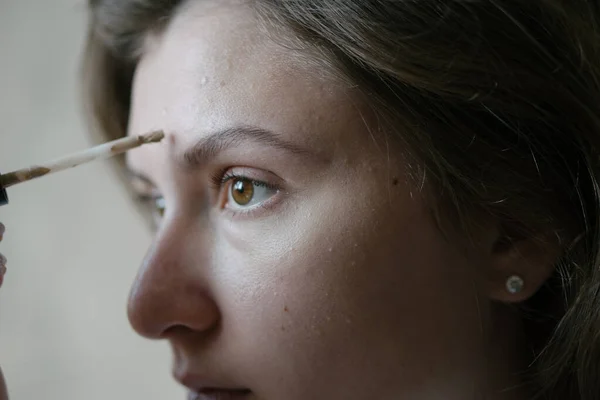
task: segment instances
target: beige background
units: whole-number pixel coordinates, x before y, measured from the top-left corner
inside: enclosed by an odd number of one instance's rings
[[[125,302],[129,286],[150,239],[150,235],[106,163],[97,163],[10,189],[11,205],[0,208],[0,219],[7,227],[7,235],[0,249],[9,259],[7,280],[0,293],[0,358],[11,392],[11,400],[183,399],[183,392],[170,378],[170,355],[166,344],[147,341],[136,336],[127,325]],[[0,0],[0,170],[5,171],[59,156],[89,146],[80,114],[77,87],[77,74],[86,16],[84,1],[78,0]]]

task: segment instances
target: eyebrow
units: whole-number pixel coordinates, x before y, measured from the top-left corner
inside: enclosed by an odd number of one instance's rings
[[[271,131],[257,127],[251,126],[237,126],[218,131],[200,139],[195,144],[185,151],[181,159],[183,165],[189,168],[199,167],[208,163],[220,153],[228,149],[250,142],[282,150],[292,154],[310,157],[315,157],[316,155],[307,149],[285,140],[275,133]]]

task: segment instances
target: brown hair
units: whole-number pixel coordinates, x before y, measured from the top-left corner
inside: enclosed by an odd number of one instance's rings
[[[445,214],[465,223],[466,229],[475,214],[485,213],[501,220],[509,240],[555,234],[564,248],[555,276],[522,308],[535,362],[530,370],[537,390],[542,398],[594,400],[600,396],[600,194],[599,182],[600,116],[600,3],[588,0],[425,0],[416,1],[366,0],[251,0],[259,16],[273,27],[283,27],[308,48],[315,49],[336,72],[353,82],[385,122],[404,140],[419,163],[419,177],[426,178]],[[85,64],[85,79],[89,108],[100,131],[110,138],[124,136],[127,128],[132,80],[141,43],[148,32],[162,29],[183,2],[176,0],[90,0],[91,20]]]

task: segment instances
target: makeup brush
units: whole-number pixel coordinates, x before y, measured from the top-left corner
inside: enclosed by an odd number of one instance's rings
[[[127,137],[99,145],[47,163],[26,168],[0,175],[0,205],[4,205],[8,203],[8,197],[6,192],[6,188],[47,175],[64,170],[76,167],[95,160],[110,158],[146,144],[159,142],[164,138],[164,134],[161,130],[147,134],[138,136]]]

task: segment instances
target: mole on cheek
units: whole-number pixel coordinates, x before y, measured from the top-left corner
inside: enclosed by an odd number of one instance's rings
[[[284,312],[287,313],[289,312],[289,310],[286,304],[283,309]],[[284,325],[282,323],[281,327],[281,331],[286,331],[286,329]]]

